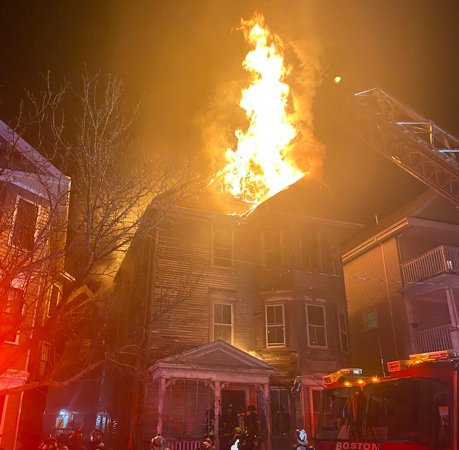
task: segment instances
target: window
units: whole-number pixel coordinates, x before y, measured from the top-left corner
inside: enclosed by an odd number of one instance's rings
[[[39,211],[39,207],[35,204],[25,200],[19,197],[16,205],[16,209],[14,215],[14,220],[11,239],[11,244],[22,249],[30,251],[34,249],[34,241],[38,215]]]
[[[54,284],[53,284],[50,289],[49,291],[49,295],[46,307],[46,316],[51,317],[60,300],[61,293],[58,285]]]
[[[313,271],[318,271],[320,267],[319,258],[318,233],[314,230],[303,231],[301,235],[302,264],[302,268]]]
[[[263,234],[263,262],[264,266],[268,267],[277,266],[282,264],[282,234],[278,231],[265,231]]]
[[[22,317],[23,301],[23,291],[10,286],[1,290],[0,293],[0,320],[2,331],[2,339],[9,342],[16,342],[17,338],[17,331],[20,327]]]
[[[213,328],[214,334],[214,340],[221,339],[229,343],[233,342],[232,341],[232,305],[230,304],[214,303],[214,324]]]
[[[364,328],[367,332],[368,331],[379,328],[378,327],[378,322],[377,311],[375,310],[371,310],[366,312],[363,314]]]
[[[307,270],[314,271],[321,271],[327,273],[338,274],[342,274],[340,252],[338,240],[335,235],[329,232],[310,229],[301,233],[301,247],[302,267]]]
[[[281,346],[285,346],[285,335],[284,312],[284,305],[280,304],[281,305],[266,305],[266,337],[267,347]]]
[[[42,342],[41,347],[38,368],[38,374],[41,378],[45,376],[47,372],[51,349],[51,344],[50,344],[46,342]]]
[[[308,338],[309,346],[320,347],[327,347],[326,329],[325,316],[325,311],[323,306],[319,305],[307,305],[307,322]]]
[[[345,313],[339,310],[338,314],[339,330],[340,336],[341,350],[344,352],[348,353],[349,351],[349,346],[348,331]]]
[[[214,227],[213,232],[212,259],[212,263],[214,266],[227,267],[231,267],[233,258],[233,235],[232,231],[230,227]]]

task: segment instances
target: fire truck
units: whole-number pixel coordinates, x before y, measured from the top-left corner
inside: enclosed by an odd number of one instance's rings
[[[318,430],[315,442],[315,450],[417,450],[438,449],[459,450],[458,437],[458,377],[459,353],[449,350],[435,352],[411,355],[408,360],[391,361],[387,364],[389,375],[382,377],[364,377],[361,369],[355,368],[342,369],[322,378],[325,386]]]

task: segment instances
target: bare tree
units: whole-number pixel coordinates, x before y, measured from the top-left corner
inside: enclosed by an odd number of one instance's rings
[[[130,108],[125,102],[122,86],[119,77],[83,74],[79,89],[66,82],[54,89],[49,74],[44,79],[44,89],[37,93],[27,92],[14,132],[2,148],[0,175],[1,196],[5,207],[0,220],[0,293],[3,299],[2,315],[14,298],[7,299],[13,285],[21,284],[18,288],[24,295],[12,320],[0,323],[0,342],[6,341],[13,331],[20,339],[0,360],[0,375],[8,370],[29,351],[37,353],[39,344],[44,341],[50,344],[47,365],[23,386],[0,390],[0,395],[44,386],[62,386],[90,373],[107,360],[122,365],[122,349],[106,348],[107,319],[114,305],[106,292],[125,252],[136,233],[149,235],[173,207],[193,191],[203,181],[193,175],[191,162],[187,161],[166,164],[159,158],[146,157],[138,150],[140,143],[132,135],[139,105]],[[8,203],[8,190],[12,183],[18,185],[17,176],[28,177],[41,193],[35,200],[42,206],[31,241],[24,247],[11,243],[11,230],[17,205]],[[26,136],[42,156],[33,170],[27,167],[27,155],[22,154],[23,162],[17,160],[20,136]],[[71,190],[66,183],[59,187],[51,175],[48,160],[71,178]],[[166,297],[163,314],[183,298],[188,288],[184,286]],[[30,240],[30,232],[25,228],[16,235]],[[19,175],[12,169],[23,165]],[[155,213],[145,215],[148,208]]]

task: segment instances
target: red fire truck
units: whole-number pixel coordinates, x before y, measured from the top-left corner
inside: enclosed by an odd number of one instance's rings
[[[395,361],[388,363],[389,376],[380,377],[363,377],[361,369],[354,368],[342,369],[323,378],[325,387],[318,431],[315,442],[315,450],[418,450],[437,449],[458,450],[458,380],[459,352],[445,351],[411,355],[409,360]]]

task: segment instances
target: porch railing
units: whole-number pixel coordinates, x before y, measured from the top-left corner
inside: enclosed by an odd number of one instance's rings
[[[198,450],[200,447],[201,441],[199,440],[166,440],[167,447],[171,450]]]
[[[452,344],[450,331],[452,326],[448,324],[433,328],[421,330],[418,331],[417,336],[417,352],[420,353],[436,351],[441,350],[452,349]]]
[[[450,246],[439,246],[427,252],[422,255],[404,263],[401,266],[404,285],[408,285],[418,281],[424,280],[442,273],[459,273],[459,248]]]

